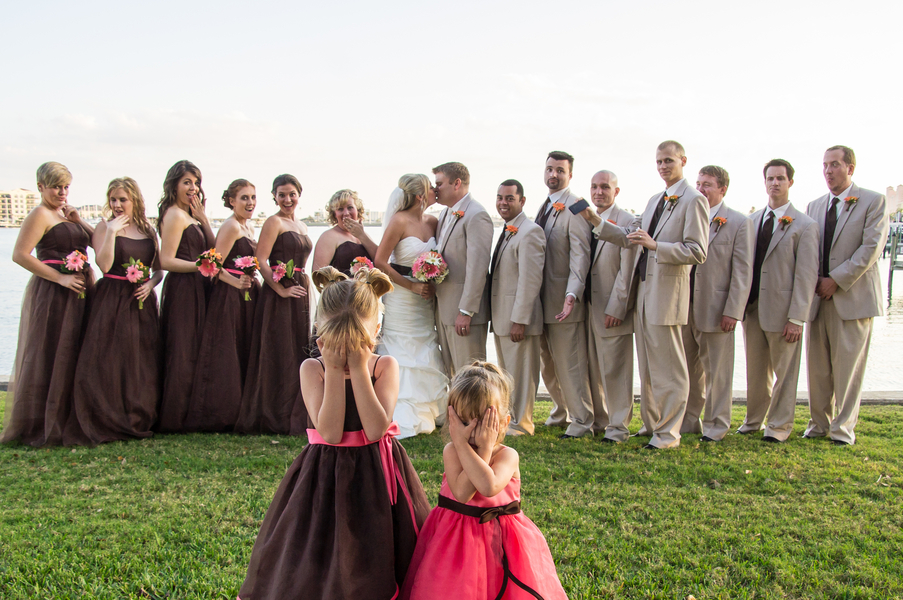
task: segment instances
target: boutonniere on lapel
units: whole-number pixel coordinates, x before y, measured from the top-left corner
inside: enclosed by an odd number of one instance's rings
[[[615,225],[617,225],[617,222],[615,220],[609,219],[607,221],[612,224]]]
[[[565,207],[566,206],[562,203],[560,202],[556,202],[552,204],[552,208],[557,212],[555,213],[560,213]]]
[[[726,218],[718,216],[717,216],[713,219],[712,223],[716,225],[716,233],[719,231],[722,226],[726,224],[727,220]]]
[[[854,196],[849,196],[844,199],[844,203],[846,204],[846,211],[850,211],[853,206],[858,203],[859,198]]]
[[[465,215],[464,211],[453,211],[452,214],[457,220],[459,220]]]
[[[677,205],[679,198],[680,197],[676,195],[672,195],[665,198],[668,204],[668,210],[671,211]]]
[[[511,225],[506,225],[505,230],[508,234],[507,239],[510,240],[513,236],[517,234],[518,230],[519,229],[515,226]]]
[[[786,216],[782,216],[779,220],[779,222],[781,226],[781,230],[787,229],[785,228],[792,223],[794,219],[792,217]]]

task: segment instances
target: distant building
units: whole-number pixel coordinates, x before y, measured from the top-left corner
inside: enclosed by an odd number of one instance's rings
[[[365,209],[363,213],[363,224],[368,225],[380,225],[386,212]],[[328,215],[325,209],[317,209],[310,219],[312,222],[321,223],[329,223]]]
[[[104,205],[94,204],[87,204],[89,205],[75,206],[78,210],[81,217],[86,220],[104,219],[103,212]]]
[[[40,195],[36,192],[20,188],[8,191],[0,191],[0,227],[16,227],[20,226],[22,222],[31,210],[35,208],[40,202]]]

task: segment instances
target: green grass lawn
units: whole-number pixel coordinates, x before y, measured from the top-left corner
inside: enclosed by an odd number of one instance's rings
[[[760,436],[731,435],[719,445],[700,444],[697,436],[686,436],[679,450],[654,452],[640,450],[645,438],[614,446],[587,439],[559,442],[560,430],[540,427],[536,437],[508,439],[520,453],[525,512],[545,534],[564,586],[571,599],[610,598],[903,598],[903,406],[863,407],[854,447],[835,447],[824,441],[799,439],[808,410],[797,407],[796,433],[789,443],[777,446],[759,442]],[[0,598],[234,598],[241,584],[256,532],[284,471],[304,446],[304,439],[272,436],[202,435],[162,435],[151,439],[86,448],[0,447]],[[403,441],[434,503],[442,472],[439,434]],[[542,422],[550,405],[537,405],[536,422]],[[742,420],[743,407],[736,407],[733,416],[735,426]]]

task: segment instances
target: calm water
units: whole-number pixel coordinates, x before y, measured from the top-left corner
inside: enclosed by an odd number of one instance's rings
[[[867,391],[903,391],[903,370],[896,363],[898,358],[903,358],[903,271],[898,271],[895,283],[896,294],[885,317],[875,319],[871,348],[864,386]],[[11,255],[19,229],[0,229],[0,328],[0,379],[6,380],[14,360],[22,294],[31,274],[12,262]],[[746,389],[745,361],[742,334],[738,327],[734,383],[734,389]],[[314,243],[328,227],[311,227],[309,233]],[[807,390],[804,352],[799,386],[800,390]],[[879,264],[882,274],[882,280],[886,285],[888,260],[880,260]],[[496,357],[493,343],[490,338],[487,350],[488,358],[493,361]],[[376,241],[381,235],[381,228],[372,228],[369,232]],[[635,386],[639,383],[639,376],[635,373]],[[498,236],[500,230],[496,229],[494,238]],[[89,250],[90,257],[93,263],[93,253]]]

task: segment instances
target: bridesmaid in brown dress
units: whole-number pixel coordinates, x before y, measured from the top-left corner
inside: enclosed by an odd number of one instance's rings
[[[365,232],[362,224],[364,209],[362,202],[355,191],[343,189],[333,195],[326,207],[329,222],[334,226],[320,236],[315,247],[312,270],[315,271],[327,265],[332,266],[350,277],[351,262],[361,255],[372,261],[378,247]]]
[[[255,256],[257,245],[251,220],[256,204],[256,189],[248,180],[239,179],[232,182],[223,195],[224,205],[234,212],[217,231],[216,249],[225,259],[217,281],[213,287],[208,304],[188,416],[184,426],[185,431],[231,431],[237,421],[250,351],[255,311],[260,286],[256,279],[236,269],[235,260],[239,257]],[[250,300],[245,299],[246,292]]]
[[[37,182],[42,201],[23,221],[13,252],[13,261],[34,274],[27,286],[23,299],[16,356],[6,399],[6,413],[0,442],[20,441],[27,445],[61,444],[63,433],[71,408],[74,377],[87,311],[87,300],[78,296],[89,291],[94,279],[90,266],[86,264],[82,272],[70,274],[64,273],[65,257],[75,250],[86,253],[93,231],[66,202],[72,176],[66,167],[57,162],[49,162],[38,167]]]
[[[156,418],[160,394],[160,379],[162,362],[157,301],[154,289],[164,277],[159,265],[156,234],[146,216],[144,200],[137,183],[128,176],[109,182],[105,212],[112,216],[98,225],[93,238],[97,265],[104,274],[93,293],[87,329],[77,363],[72,410],[64,435],[64,444],[94,445],[115,440],[149,437]],[[131,258],[153,269],[153,275],[140,285],[129,281],[126,274]]]
[[[191,394],[203,325],[205,320],[207,283],[195,263],[198,255],[215,245],[215,238],[204,210],[205,198],[201,183],[201,173],[197,167],[186,159],[172,166],[166,176],[163,195],[158,205],[159,213],[158,227],[161,237],[160,261],[162,268],[169,272],[163,286],[161,319],[164,354],[164,370],[163,389],[157,430],[161,432],[182,432],[189,409]]]
[[[256,253],[264,281],[255,313],[251,354],[236,431],[247,433],[268,433],[304,435],[308,424],[307,413],[300,391],[299,366],[309,356],[308,345],[310,332],[309,279],[303,268],[313,247],[304,223],[294,217],[302,189],[295,176],[285,174],[274,179],[272,192],[279,211],[267,219],[261,230]],[[274,282],[272,266],[294,260],[294,275]]]

